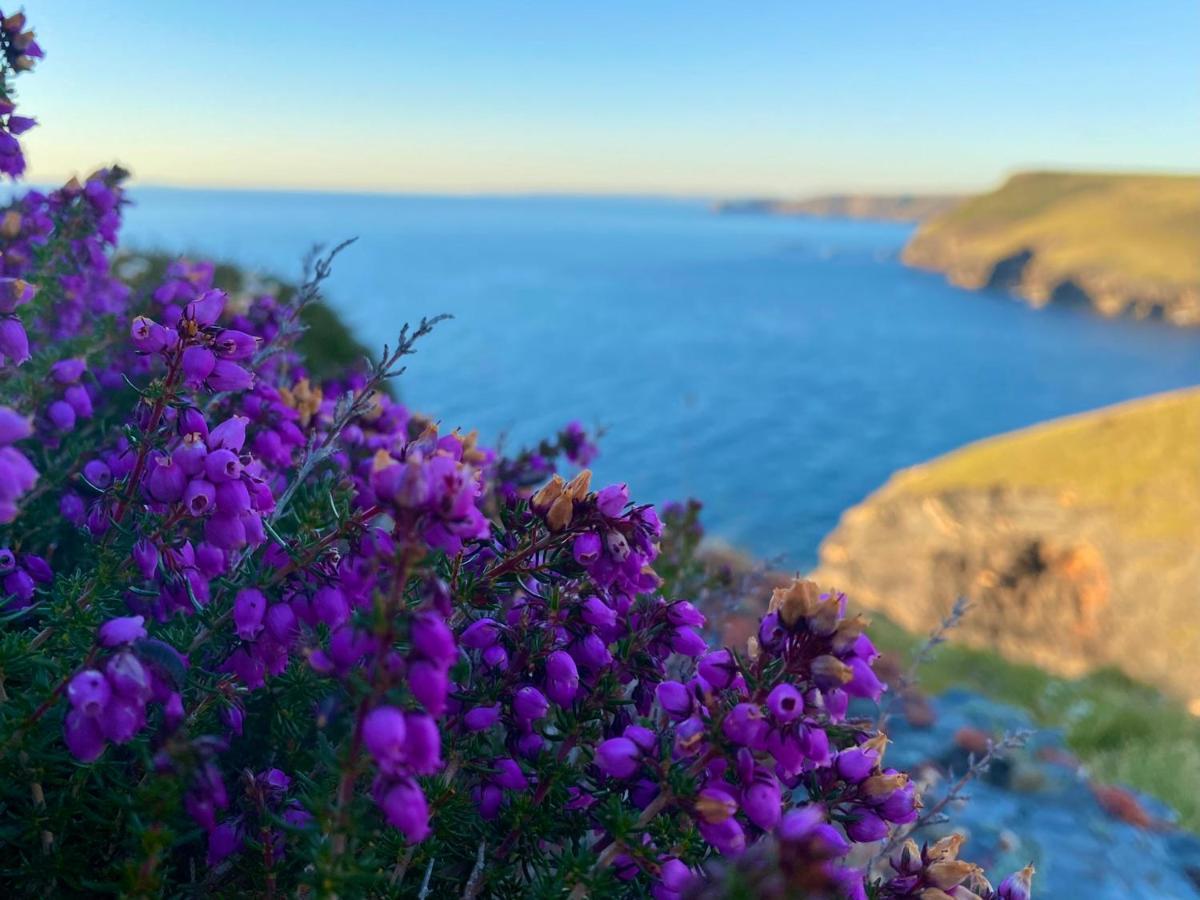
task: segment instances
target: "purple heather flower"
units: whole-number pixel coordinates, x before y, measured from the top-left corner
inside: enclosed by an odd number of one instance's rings
[[[722,724],[722,732],[730,740],[739,745],[755,748],[764,741],[768,728],[762,709],[757,703],[738,703],[727,715]]]
[[[77,710],[73,709],[66,714],[64,725],[64,740],[72,755],[82,762],[87,763],[92,762],[100,756],[106,745],[105,738],[95,717],[84,714]]]
[[[535,732],[531,732],[521,735],[517,742],[517,747],[518,751],[524,758],[531,759],[535,759],[544,746],[545,742],[544,738],[539,734]]]
[[[136,350],[145,353],[157,352],[165,348],[168,342],[168,332],[163,326],[146,317],[138,316],[131,322],[130,336]]]
[[[20,306],[29,302],[37,293],[37,287],[21,279],[9,277],[0,277],[0,314],[12,314]]]
[[[216,489],[212,483],[201,478],[193,478],[188,483],[183,495],[183,503],[185,508],[190,515],[196,517],[202,516],[209,512],[215,504],[216,498]]]
[[[247,544],[247,534],[245,522],[239,517],[222,514],[217,514],[208,518],[205,523],[205,538],[210,544],[225,550],[234,550],[239,549]]]
[[[547,657],[546,668],[547,683],[545,692],[551,700],[561,706],[567,706],[573,701],[578,691],[579,683],[578,669],[572,657],[566,651],[558,650],[553,652]]]
[[[805,706],[803,696],[792,684],[782,683],[775,686],[768,695],[766,700],[767,706],[775,720],[782,723],[787,723],[793,721],[803,714]]]
[[[212,346],[216,354],[224,359],[237,360],[248,359],[254,354],[258,346],[259,338],[241,331],[228,329],[220,332],[215,339]]]
[[[411,639],[413,648],[416,652],[440,665],[451,665],[457,658],[458,654],[453,634],[440,617],[431,613],[420,613],[415,617],[411,626]]]
[[[24,327],[19,319],[12,317],[0,317],[0,360],[7,358],[7,362],[14,366],[20,366],[31,358],[28,345],[28,340]]]
[[[613,658],[604,640],[595,634],[588,634],[574,646],[574,652],[573,657],[590,669],[597,669],[606,666],[612,662]]]
[[[495,766],[497,771],[492,777],[493,781],[502,788],[515,791],[522,791],[528,789],[529,783],[527,778],[520,768],[519,764],[513,758],[501,758],[496,761]]]
[[[436,663],[418,659],[410,665],[408,675],[409,687],[415,697],[432,715],[439,716],[445,711],[446,699],[449,688],[449,680],[446,670]]]
[[[235,415],[214,427],[205,442],[210,450],[226,449],[236,453],[240,452],[244,445],[246,437],[246,427],[249,420],[243,416]]]
[[[411,779],[402,779],[384,787],[377,796],[378,803],[382,809],[389,824],[398,829],[409,841],[419,842],[429,835],[429,815],[427,801],[420,787]]]
[[[69,358],[58,361],[51,366],[49,372],[51,379],[60,385],[64,386],[78,382],[87,368],[86,360],[79,358]]]
[[[197,299],[186,306],[184,316],[200,325],[205,326],[214,324],[223,312],[227,296],[221,290],[208,290]]]
[[[658,746],[658,739],[655,733],[649,729],[639,725],[631,724],[624,729],[623,736],[633,741],[643,752],[648,753],[652,752]]]
[[[596,747],[595,763],[607,775],[618,778],[628,778],[637,771],[641,752],[636,743],[627,736],[607,739]]]
[[[617,614],[597,596],[591,596],[585,600],[581,607],[581,618],[588,624],[598,628],[613,628],[617,623]]]
[[[362,734],[365,744],[383,771],[393,774],[398,772],[405,759],[407,730],[405,715],[397,708],[390,706],[380,706],[370,712],[363,721]]]
[[[628,485],[623,483],[605,487],[596,494],[596,502],[597,510],[606,517],[614,519],[620,517],[629,501]]]
[[[691,870],[680,859],[670,858],[661,863],[659,873],[659,881],[651,889],[654,900],[681,900],[694,876]]]
[[[501,710],[500,703],[495,705],[475,707],[466,713],[462,721],[468,731],[482,731],[492,727],[499,721]]]
[[[498,816],[503,803],[503,793],[498,785],[486,783],[472,789],[472,796],[476,803],[480,817],[489,822]]]
[[[132,549],[132,557],[143,577],[149,579],[153,577],[158,567],[159,561],[159,552],[157,546],[150,540],[146,538],[140,538],[134,545]]]
[[[495,644],[482,651],[481,657],[483,662],[488,668],[503,670],[507,669],[509,661],[509,656],[507,650],[500,644]]]
[[[772,830],[778,822],[782,813],[782,802],[780,784],[773,773],[761,767],[755,771],[751,784],[744,789],[742,796],[742,806],[748,818],[756,825],[766,831]]]
[[[47,417],[58,432],[70,432],[75,426],[77,417],[74,408],[64,400],[59,400],[50,404],[47,410]]]
[[[67,697],[73,708],[86,715],[97,716],[102,712],[111,699],[111,687],[103,673],[95,669],[86,669],[76,674],[69,682],[67,688]]]
[[[33,433],[32,426],[28,417],[20,414],[8,407],[0,406],[0,446],[6,446],[28,437]]]
[[[513,701],[513,710],[517,717],[526,721],[531,721],[543,718],[548,714],[549,703],[545,695],[535,687],[526,685],[516,691]]]
[[[708,654],[701,658],[697,667],[697,673],[717,690],[724,690],[732,684],[734,677],[739,671],[737,663],[730,651],[726,649],[721,649]]]
[[[153,500],[163,503],[174,503],[182,497],[187,481],[186,476],[169,455],[162,454],[151,459],[145,482],[147,492]]]
[[[918,816],[918,812],[916,804],[916,786],[911,781],[890,794],[877,808],[878,814],[887,821],[896,824],[907,824],[915,821]]]
[[[145,620],[142,615],[113,618],[101,625],[98,631],[99,642],[106,647],[114,647],[135,642],[146,637],[147,633],[144,624]]]
[[[113,655],[106,664],[105,671],[108,682],[114,692],[122,697],[142,703],[149,699],[151,694],[150,674],[133,653],[126,651]]]
[[[238,637],[246,641],[253,641],[263,629],[263,620],[267,605],[266,599],[260,590],[247,588],[238,592],[235,599],[232,613]]]
[[[277,641],[285,644],[290,642],[295,635],[296,621],[295,613],[287,603],[277,603],[270,606],[265,615],[264,619],[267,632]],[[197,555],[206,548],[202,544]]]
[[[873,772],[879,761],[878,753],[874,749],[859,747],[844,749],[836,755],[835,765],[839,776],[848,782],[856,784],[864,780]]]
[[[667,612],[668,619],[673,625],[692,627],[704,627],[706,619],[690,601],[677,601],[669,606]]]
[[[99,490],[103,491],[112,485],[113,478],[112,471],[106,463],[98,459],[94,459],[86,463],[83,470],[83,475],[87,482]]]
[[[191,346],[184,350],[182,356],[182,370],[188,382],[194,385],[202,383],[209,375],[213,371],[216,361],[215,355],[209,349],[199,346]]]
[[[349,606],[343,593],[338,587],[326,586],[317,590],[312,599],[312,609],[318,620],[326,624],[332,629],[336,629],[349,620],[350,614]]]
[[[69,385],[64,392],[65,401],[72,409],[78,418],[88,419],[93,416],[94,410],[91,398],[86,388],[82,384]]]
[[[602,552],[602,543],[599,536],[590,532],[578,535],[575,539],[572,548],[574,559],[582,566],[590,566],[598,560]]]
[[[16,560],[15,555],[9,547],[0,548],[0,576],[13,571],[16,565]]]
[[[698,634],[689,627],[680,626],[675,628],[668,640],[669,645],[674,652],[687,656],[694,657],[702,655],[708,648],[707,642]]]
[[[14,595],[18,600],[27,602],[31,600],[35,591],[35,584],[30,574],[21,568],[5,576],[2,584],[5,593]]]
[[[254,375],[236,363],[225,359],[218,359],[206,380],[207,384],[214,390],[221,391],[237,391],[247,389],[254,385]]]
[[[419,713],[406,713],[405,718],[407,733],[407,764],[411,770],[417,774],[426,775],[433,774],[442,768],[440,733],[436,721],[430,716]]]
[[[231,822],[225,822],[216,826],[208,835],[207,863],[210,867],[217,865],[239,850],[242,843],[242,838],[235,824]]]
[[[1001,882],[996,891],[996,897],[1000,900],[1029,900],[1032,896],[1031,884],[1035,871],[1031,863],[1023,869],[1006,877]]]
[[[231,450],[224,448],[219,448],[208,453],[205,459],[205,472],[208,480],[214,484],[239,478],[242,471],[242,466],[236,454]]]
[[[703,838],[723,855],[737,855],[744,851],[746,846],[746,839],[744,830],[736,818],[731,816],[720,821],[712,823],[701,821],[698,825],[698,830]]]
[[[459,641],[463,646],[474,649],[481,649],[491,646],[499,640],[500,632],[500,627],[496,621],[490,618],[483,618],[471,623],[459,636]]]
[[[887,836],[889,830],[886,822],[874,813],[860,808],[846,827],[846,832],[850,839],[859,843],[869,843],[880,840]]]
[[[846,693],[853,697],[865,698],[878,701],[885,687],[865,660],[857,657],[849,661],[849,665],[853,674],[851,679],[844,687]]]
[[[678,719],[683,719],[690,715],[693,709],[694,701],[691,693],[685,685],[677,681],[663,681],[656,686],[656,697],[659,704],[668,715]]]

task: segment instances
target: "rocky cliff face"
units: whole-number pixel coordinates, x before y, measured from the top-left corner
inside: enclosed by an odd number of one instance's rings
[[[1159,685],[1200,712],[1200,514],[1189,469],[1200,469],[1200,391],[1143,401],[995,439],[895,475],[883,488],[847,513],[822,545],[815,581],[844,590],[859,604],[879,610],[910,631],[927,632],[946,616],[958,597],[968,597],[974,605],[950,638],[996,650],[1006,657],[1071,677],[1102,667],[1114,667],[1139,680]],[[1160,448],[1131,461],[1139,435],[1143,444]],[[1096,455],[1113,454],[1108,469],[1096,469]],[[1048,462],[1040,473],[1038,458]]]
[[[1179,325],[1200,325],[1200,177],[1089,175],[1065,173],[1028,173],[1014,177],[997,191],[973,198],[924,223],[906,247],[901,259],[913,267],[942,272],[953,283],[966,289],[1005,288],[1038,308],[1050,303],[1086,303],[1105,316],[1124,315],[1163,318]]]

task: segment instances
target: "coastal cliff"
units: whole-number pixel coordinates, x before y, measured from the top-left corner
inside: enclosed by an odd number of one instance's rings
[[[922,221],[947,211],[965,199],[960,195],[930,195],[914,194],[892,195],[840,194],[821,196],[800,200],[783,200],[759,199],[724,201],[716,204],[716,211],[725,214],[750,214],[792,216],[802,216],[908,222]]]
[[[958,596],[970,598],[974,607],[949,637],[1063,675],[1074,676],[1102,668],[1117,668],[1139,681],[1159,685],[1200,713],[1200,443],[1200,388],[1156,396],[1056,421],[977,443],[894,475],[879,491],[848,511],[821,546],[816,581],[848,592],[858,603],[877,610],[910,632],[926,633],[948,614]]]
[[[952,283],[968,289],[1006,288],[1037,307],[1053,302],[1087,303],[1105,316],[1160,317],[1179,325],[1200,325],[1200,177],[1033,172],[1015,175],[996,191],[974,197],[923,223],[903,252],[902,261],[915,267],[943,272]]]

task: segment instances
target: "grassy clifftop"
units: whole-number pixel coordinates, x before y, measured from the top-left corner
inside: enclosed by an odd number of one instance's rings
[[[896,475],[875,494],[848,512],[822,546],[819,582],[836,585],[912,632],[925,632],[944,616],[958,596],[970,597],[976,606],[956,636],[973,646],[993,648],[1010,659],[1068,676],[1113,667],[1142,682],[1160,685],[1200,714],[1200,449],[1200,388],[1135,401],[986,440]]]
[[[1161,315],[1179,324],[1200,324],[1200,176],[1033,172],[1015,175],[995,191],[971,198],[924,223],[905,250],[904,260],[914,266],[942,271],[955,283],[967,288],[1006,287],[1037,305],[1060,300],[1085,300],[1105,314]]]

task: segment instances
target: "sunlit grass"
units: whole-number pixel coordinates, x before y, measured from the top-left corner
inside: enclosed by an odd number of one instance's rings
[[[1200,178],[1184,176],[1119,175],[1047,172],[1017,174],[996,191],[972,198],[922,227],[922,234],[932,238],[953,237],[957,252],[998,260],[1032,249],[1040,268],[1062,280],[1096,272],[1113,273],[1130,282],[1169,288],[1200,284]]]

